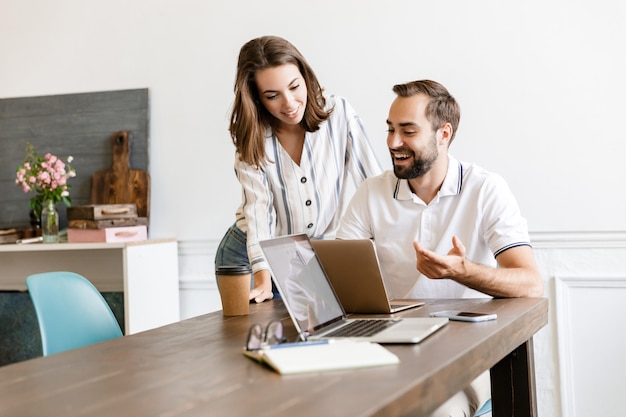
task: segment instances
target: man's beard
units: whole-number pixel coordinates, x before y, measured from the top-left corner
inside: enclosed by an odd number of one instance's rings
[[[402,179],[411,179],[418,178],[424,175],[431,169],[434,164],[434,161],[427,161],[420,159],[414,162],[412,166],[406,167],[400,167],[394,164],[394,172],[397,178]]]
[[[414,152],[407,149],[402,151],[408,154],[412,154],[415,163],[408,167],[403,167],[399,166],[394,163],[394,172],[396,176],[401,179],[412,179],[421,177],[431,170],[435,163],[438,157],[438,150],[434,140],[421,154],[418,158]],[[393,155],[392,157],[392,163],[394,162]]]

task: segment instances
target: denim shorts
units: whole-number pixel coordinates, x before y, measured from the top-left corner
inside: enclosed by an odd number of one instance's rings
[[[219,244],[215,258],[215,267],[227,265],[241,265],[250,266],[250,264],[247,252],[247,247],[246,243],[247,239],[246,234],[234,225],[228,229],[228,230]]]
[[[228,230],[222,239],[218,247],[215,258],[215,267],[227,265],[243,265],[250,266],[250,264],[247,252],[247,235],[235,225],[232,225]],[[273,281],[272,282],[272,290],[275,299],[280,297]],[[251,288],[254,288],[254,279],[252,279]]]

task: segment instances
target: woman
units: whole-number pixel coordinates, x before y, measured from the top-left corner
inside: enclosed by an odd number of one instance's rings
[[[380,165],[372,150],[359,117],[343,97],[325,95],[312,69],[297,49],[285,39],[272,36],[265,36],[248,41],[240,50],[235,86],[235,99],[232,110],[229,130],[236,148],[235,171],[242,188],[242,203],[236,213],[236,222],[227,232],[217,250],[215,265],[251,265],[254,275],[254,283],[249,299],[261,302],[273,297],[270,271],[258,242],[276,236],[306,232],[312,239],[333,238],[346,200],[348,176],[352,176],[356,187],[367,177],[381,173]]]

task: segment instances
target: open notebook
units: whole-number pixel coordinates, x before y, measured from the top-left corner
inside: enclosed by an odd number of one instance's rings
[[[282,345],[274,345],[262,349],[250,351],[244,350],[244,355],[268,366],[283,375],[311,372],[347,369],[354,369],[399,364],[399,358],[394,354],[377,343],[354,341],[342,341],[335,343],[310,343],[290,344],[289,348]]]
[[[270,267],[273,278],[292,320],[302,340],[329,339],[338,338],[370,341],[381,343],[418,343],[448,323],[448,318],[348,318],[337,297],[324,271],[307,235],[301,234],[280,237],[259,242]],[[361,329],[351,330],[356,327]]]

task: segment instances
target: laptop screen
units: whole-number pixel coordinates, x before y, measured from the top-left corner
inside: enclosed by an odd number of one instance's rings
[[[303,234],[280,237],[260,242],[263,251],[272,271],[272,277],[295,324],[298,328],[299,333],[310,332],[317,329],[323,324],[343,318],[345,314],[326,276],[307,236]]]

